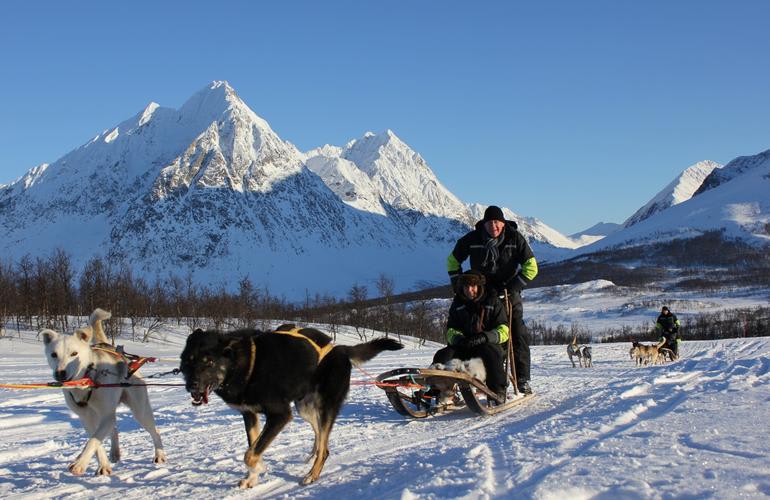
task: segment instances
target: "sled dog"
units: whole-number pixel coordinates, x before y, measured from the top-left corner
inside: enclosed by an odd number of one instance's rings
[[[207,404],[210,391],[214,392],[232,408],[241,413],[244,421],[248,444],[244,459],[248,475],[238,483],[240,488],[250,488],[258,483],[259,475],[264,469],[262,457],[271,442],[292,418],[290,403],[294,402],[300,416],[312,426],[315,438],[309,460],[314,459],[311,470],[301,479],[301,484],[309,484],[317,480],[329,454],[328,443],[331,430],[349,389],[352,363],[358,364],[370,360],[383,351],[400,349],[404,346],[392,339],[380,338],[353,346],[332,345],[330,338],[319,330],[283,325],[273,332],[245,329],[225,334],[215,330],[204,331],[197,329],[189,336],[181,356],[180,368],[194,405]],[[265,425],[260,433],[259,426],[259,413],[265,414]]]
[[[116,424],[116,409],[120,402],[125,403],[131,410],[135,419],[150,434],[155,448],[154,463],[165,463],[166,457],[155,423],[146,388],[142,385],[127,387],[106,387],[62,390],[67,406],[79,417],[88,436],[85,447],[73,463],[69,465],[69,471],[78,476],[85,472],[92,457],[96,454],[98,464],[97,475],[108,475],[113,472],[109,461],[118,462],[121,455]],[[72,334],[62,334],[46,328],[40,332],[45,346],[45,355],[56,381],[65,382],[89,377],[98,384],[115,384],[124,382],[142,384],[142,379],[136,373],[126,380],[127,364],[110,353],[100,350],[94,350],[90,344],[92,338],[103,344],[107,341],[101,322],[111,317],[110,313],[97,308],[89,317],[88,326],[78,329]],[[109,460],[102,444],[107,435],[111,435],[111,447]]]
[[[472,358],[468,360],[452,359],[447,364],[435,363],[429,366],[430,369],[443,370],[465,373],[486,384],[486,370],[481,358]],[[429,385],[439,391],[438,404],[443,405],[447,405],[453,403],[455,394],[455,382],[439,377],[434,377],[426,380]]]
[[[592,350],[591,346],[583,346],[582,349],[581,356],[582,354],[583,366],[586,367],[592,367]]]
[[[569,359],[574,369],[576,366],[573,357],[577,357],[578,359],[579,366],[583,367],[583,363],[582,354],[581,350],[577,343],[576,335],[570,344],[567,345],[567,352]]]
[[[631,357],[636,360],[636,364],[639,365],[657,364],[659,360],[659,351],[661,347],[665,342],[664,340],[657,344],[648,345],[640,343],[636,341],[633,342],[630,352]]]

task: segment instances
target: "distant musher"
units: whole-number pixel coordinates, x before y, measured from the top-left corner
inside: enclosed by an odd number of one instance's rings
[[[675,359],[679,358],[678,350],[681,339],[679,335],[680,322],[675,314],[672,313],[667,306],[663,306],[660,314],[657,319],[655,327],[659,335],[659,341],[666,340],[662,347],[671,350]]]

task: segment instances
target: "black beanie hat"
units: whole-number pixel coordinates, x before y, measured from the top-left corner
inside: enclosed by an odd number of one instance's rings
[[[500,221],[505,222],[505,218],[501,209],[497,206],[489,206],[484,213],[483,222],[487,222],[492,220],[496,220]]]

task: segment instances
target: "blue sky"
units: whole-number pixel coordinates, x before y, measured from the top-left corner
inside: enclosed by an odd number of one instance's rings
[[[770,1],[548,1],[540,2],[368,1],[198,2],[194,1],[48,2],[0,2],[0,62],[0,183],[8,183],[39,163],[50,162],[143,109],[151,101],[173,108],[213,80],[228,80],[245,102],[284,139],[305,150],[327,143],[341,145],[370,131],[392,130],[425,158],[440,180],[464,201],[503,205],[524,216],[534,216],[568,235],[601,221],[622,222],[689,165],[707,159],[720,162],[770,149]]]

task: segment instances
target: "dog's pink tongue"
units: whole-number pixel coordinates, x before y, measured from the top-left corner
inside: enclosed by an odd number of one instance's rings
[[[204,404],[208,404],[208,396],[209,390],[210,389],[206,388],[202,396],[202,403]]]

